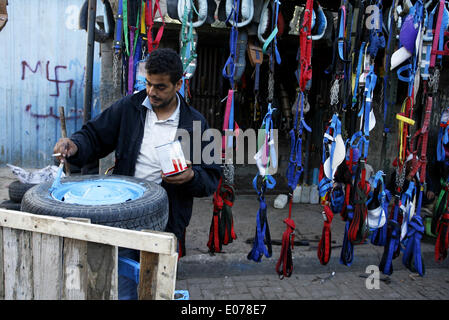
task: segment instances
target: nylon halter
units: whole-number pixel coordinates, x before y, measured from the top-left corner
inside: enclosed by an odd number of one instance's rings
[[[154,0],[154,6],[153,4],[153,0],[146,0],[145,9],[146,35],[147,33],[147,48],[149,53],[158,48],[162,37],[165,26],[165,23],[163,15],[161,11],[160,0]],[[156,14],[156,10],[158,12],[162,20],[162,24],[159,28],[155,38],[153,40],[153,32],[152,32],[154,25],[154,19]]]

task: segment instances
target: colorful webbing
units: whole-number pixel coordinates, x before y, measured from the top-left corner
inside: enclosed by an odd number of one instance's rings
[[[128,36],[128,0],[122,0],[123,2],[122,7],[123,5],[123,23],[124,33],[125,45],[125,49],[126,55],[130,56],[129,55],[129,51]]]
[[[220,218],[220,214],[223,208],[223,199],[220,194],[221,186],[223,182],[223,178],[220,178],[218,186],[213,196],[213,206],[214,204],[213,215],[209,235],[209,239],[207,245],[211,253],[217,252],[221,252],[222,247],[222,243],[220,240],[219,232]]]
[[[259,204],[260,204],[257,214],[256,228],[255,237],[253,243],[253,247],[249,253],[247,257],[248,260],[252,260],[256,262],[260,262],[263,255],[267,257],[271,257],[272,253],[271,238],[268,224],[267,213],[267,207],[264,196],[266,189],[273,189],[276,183],[273,177],[267,174],[263,179],[262,184],[260,189],[258,189],[257,184],[257,179],[259,175],[258,173],[253,180],[253,188],[257,191],[258,195]]]
[[[366,44],[366,42],[362,42],[359,52],[358,60],[355,78],[355,84],[353,92],[352,104],[352,108],[354,108],[357,103],[358,100],[357,100],[359,85],[359,81],[364,53]]]
[[[437,236],[435,247],[435,261],[439,262],[441,263],[447,256],[448,249],[449,245],[449,213],[447,210],[441,217],[438,222],[436,230]]]
[[[147,28],[147,45],[148,53],[152,52],[153,50],[158,48],[160,41],[162,37],[165,25],[164,18],[162,14],[160,4],[160,0],[154,0],[154,7],[152,4],[153,0],[146,0],[145,11],[145,17]],[[158,12],[162,20],[162,24],[159,28],[155,39],[153,39],[153,35],[152,31],[154,24],[154,18],[156,14],[156,10]]]
[[[262,48],[264,55],[265,53],[266,55],[268,46],[273,42],[274,51],[277,63],[281,65],[281,59],[277,46],[278,20],[280,1],[278,0],[274,0],[273,5],[275,7],[272,14],[272,26],[274,27],[270,35],[264,43],[263,48]]]
[[[324,208],[323,215],[324,221],[322,233],[318,246],[318,250],[317,254],[321,264],[325,265],[329,262],[331,254],[331,225],[334,214],[327,204]]]
[[[121,1],[118,1],[118,10],[116,18],[116,28],[115,35],[116,33],[116,38],[114,42],[114,46],[115,54],[117,54],[120,52],[122,45],[123,24],[123,0],[119,0]]]
[[[353,245],[351,241],[349,241],[349,229],[353,219],[354,213],[354,211],[352,205],[348,204],[346,208],[346,219],[345,230],[340,258],[339,262],[344,265],[349,266],[352,264],[353,256]]]
[[[387,241],[382,257],[381,261],[379,265],[379,269],[385,274],[390,275],[393,273],[393,267],[392,260],[397,257],[399,246],[400,230],[400,226],[396,219],[398,219],[397,214],[397,206],[393,207],[394,213],[393,218],[388,220],[388,234],[391,234],[387,239]]]
[[[407,242],[403,256],[403,263],[411,272],[416,272],[423,277],[425,273],[425,268],[424,261],[421,255],[421,239],[424,233],[424,226],[421,217],[415,215],[409,223],[409,227],[407,233]]]
[[[295,189],[298,183],[300,177],[303,171],[302,162],[302,142],[303,126],[307,131],[311,132],[311,128],[305,123],[303,111],[304,109],[304,93],[300,91],[298,94],[296,108],[296,115],[294,123],[294,128],[289,131],[290,137],[291,147],[288,167],[286,173],[288,184],[291,190]],[[301,104],[301,107],[299,111],[299,104]],[[298,115],[300,120],[298,121]]]
[[[306,86],[308,82],[312,77],[312,66],[311,62],[312,52],[312,43],[311,34],[312,24],[313,2],[312,0],[307,0],[306,5],[304,12],[303,21],[300,31],[300,53],[300,76],[299,87],[302,92],[306,91]]]
[[[414,182],[410,180],[407,190],[402,194],[401,203],[399,207],[402,213],[402,217],[401,234],[400,240],[405,247],[407,240],[406,236],[409,223],[412,217],[413,212],[415,204],[414,204],[413,200],[415,196],[416,190]]]
[[[276,271],[281,280],[285,277],[290,277],[292,273],[293,269],[292,251],[294,244],[294,231],[296,227],[294,222],[289,215],[289,218],[284,219],[284,223],[288,226],[287,227],[283,234],[282,239],[282,243],[281,252],[280,256],[276,265]],[[289,212],[291,212],[292,201],[290,201],[289,207]]]
[[[383,171],[378,171],[372,180],[371,185],[373,191],[380,185],[380,191],[378,195],[378,199],[380,203],[382,212],[379,215],[377,226],[379,226],[383,216],[387,219],[388,207],[391,197],[389,190],[385,188],[383,177],[384,174]],[[382,246],[386,246],[387,234],[387,222],[381,227],[376,227],[372,229],[370,225],[371,233],[370,240],[373,245]],[[373,192],[370,198],[367,202],[367,205],[374,200],[375,193]]]

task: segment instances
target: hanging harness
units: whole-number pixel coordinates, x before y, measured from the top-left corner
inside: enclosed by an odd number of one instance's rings
[[[213,200],[214,207],[213,216],[210,228],[209,240],[207,244],[210,253],[221,252],[222,248],[222,245],[226,245],[233,242],[237,237],[234,230],[234,224],[232,214],[232,208],[235,197],[235,192],[233,187],[225,182],[221,176],[218,186],[217,191],[214,193]]]

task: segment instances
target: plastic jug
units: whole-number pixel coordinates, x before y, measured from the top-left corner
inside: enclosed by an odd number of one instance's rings
[[[300,203],[301,195],[302,188],[301,185],[297,185],[293,192],[293,197],[292,202],[295,203]]]
[[[318,186],[314,184],[311,186],[310,195],[310,203],[313,204],[319,204],[319,193]]]
[[[310,186],[306,184],[303,184],[302,186],[300,202],[303,203],[310,203]]]
[[[283,209],[286,205],[288,201],[288,196],[284,194],[279,194],[276,198],[274,202],[274,208],[281,209]]]

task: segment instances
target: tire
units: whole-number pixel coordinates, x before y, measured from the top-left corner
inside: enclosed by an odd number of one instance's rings
[[[14,202],[10,200],[7,200],[0,203],[0,208],[7,209],[7,210],[11,210],[20,211],[21,207],[21,204],[19,203]]]
[[[9,185],[8,190],[10,200],[16,203],[21,203],[23,196],[27,190],[28,190],[37,184],[22,183],[21,181],[17,180],[15,181],[14,181]]]
[[[138,184],[145,188],[143,195],[136,199],[116,204],[108,205],[84,205],[68,203],[54,199],[48,192],[53,182],[48,182],[37,185],[27,191],[22,200],[21,207],[21,211],[43,215],[54,216],[66,218],[70,217],[91,219],[91,223],[120,228],[136,230],[147,229],[157,231],[164,231],[167,224],[169,208],[168,205],[168,197],[166,191],[156,183],[145,180],[127,176],[112,175],[112,176],[86,175],[82,176],[72,176],[61,179],[61,183],[72,182],[77,182],[100,179],[119,179]]]

